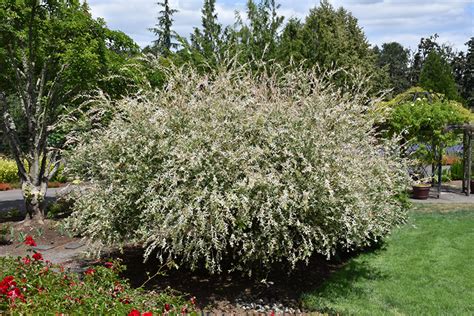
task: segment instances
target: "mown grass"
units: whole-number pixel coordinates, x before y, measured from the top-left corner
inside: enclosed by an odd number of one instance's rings
[[[470,315],[474,315],[474,209],[449,212],[449,205],[444,206],[419,206],[413,211],[407,224],[394,232],[381,249],[361,255],[349,261],[341,270],[337,272],[321,287],[303,295],[302,300],[304,306],[310,310],[348,315]],[[429,212],[430,207],[435,211]]]

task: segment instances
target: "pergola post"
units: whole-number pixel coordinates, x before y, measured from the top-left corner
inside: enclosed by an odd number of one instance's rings
[[[462,192],[465,193],[466,193],[467,189],[467,181],[466,183],[467,175],[467,168],[466,164],[467,158],[467,151],[468,145],[467,140],[468,136],[468,132],[469,131],[465,130],[463,132],[463,157],[463,171],[462,188]]]
[[[474,124],[467,123],[462,125],[449,125],[445,127],[444,132],[448,132],[452,131],[457,132],[463,131],[463,169],[462,192],[469,196],[470,196],[471,192],[471,187],[472,165],[472,141],[474,130]]]
[[[471,190],[471,186],[472,160],[472,131],[470,130],[468,131],[467,140],[468,145],[467,148],[468,152],[467,153],[467,180],[466,178],[467,184],[467,190],[466,195],[470,197]]]
[[[440,143],[438,155],[438,175],[437,192],[437,196],[438,200],[440,198],[441,190],[442,172],[442,157],[443,147]]]

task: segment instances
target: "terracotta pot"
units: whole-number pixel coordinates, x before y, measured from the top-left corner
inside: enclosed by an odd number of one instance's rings
[[[424,200],[428,199],[431,186],[427,185],[428,186],[413,186],[413,198],[416,199]]]

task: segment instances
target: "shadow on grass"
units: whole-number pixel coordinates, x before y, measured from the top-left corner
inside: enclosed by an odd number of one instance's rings
[[[325,283],[318,287],[306,292],[307,293],[311,293],[311,298],[306,294],[302,294],[303,301],[310,300],[309,304],[304,304],[304,308],[313,310],[317,309],[318,312],[332,314],[336,315],[340,312],[326,305],[327,301],[334,302],[341,298],[354,297],[361,298],[365,300],[369,299],[372,293],[356,285],[364,282],[359,281],[373,281],[386,279],[388,276],[370,266],[366,261],[351,260],[347,263],[331,278],[330,282]]]
[[[275,265],[269,274],[251,277],[245,276],[240,273],[224,273],[217,275],[211,275],[204,269],[192,271],[186,269],[168,270],[165,276],[158,276],[146,284],[146,288],[161,291],[169,287],[182,293],[197,297],[200,308],[223,308],[223,304],[233,304],[237,301],[254,302],[261,299],[267,304],[280,303],[288,307],[303,308],[301,304],[301,297],[304,293],[313,292],[317,289],[322,287],[325,281],[335,272],[342,268],[347,270],[347,279],[341,281],[338,291],[351,291],[351,283],[360,278],[378,278],[382,276],[375,271],[367,268],[362,264],[352,262],[348,263],[351,258],[363,252],[381,251],[382,243],[373,247],[350,253],[341,253],[328,262],[325,257],[318,255],[313,256],[308,265],[303,263],[298,265],[295,270],[290,273],[286,265]],[[132,286],[139,287],[147,280],[148,276],[155,273],[160,264],[157,260],[151,260],[143,264],[143,250],[138,248],[128,248],[122,254],[118,253],[109,254],[110,257],[120,257],[127,268],[123,276],[131,281]],[[263,278],[267,282],[262,282]]]

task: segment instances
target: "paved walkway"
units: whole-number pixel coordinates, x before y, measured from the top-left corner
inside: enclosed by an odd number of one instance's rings
[[[15,190],[3,191],[0,192],[0,212],[8,211],[14,209],[19,210],[24,213],[25,207],[23,199],[22,192],[19,188]],[[46,196],[47,204],[55,200],[58,194],[63,188],[49,188]]]
[[[474,204],[474,194],[469,196],[469,197],[464,194],[453,192],[441,192],[440,198],[437,198],[437,194],[436,191],[431,191],[429,199],[425,200],[410,199],[413,203],[434,204],[446,204],[450,203],[463,204]]]
[[[428,200],[421,200],[411,199],[411,201],[415,203],[434,204],[446,204],[450,203],[461,204],[474,204],[474,194],[471,194],[469,197],[464,194],[461,189],[462,184],[461,181],[454,181],[442,184],[441,193],[439,199],[437,196],[437,188],[432,188],[430,192],[430,196]]]

